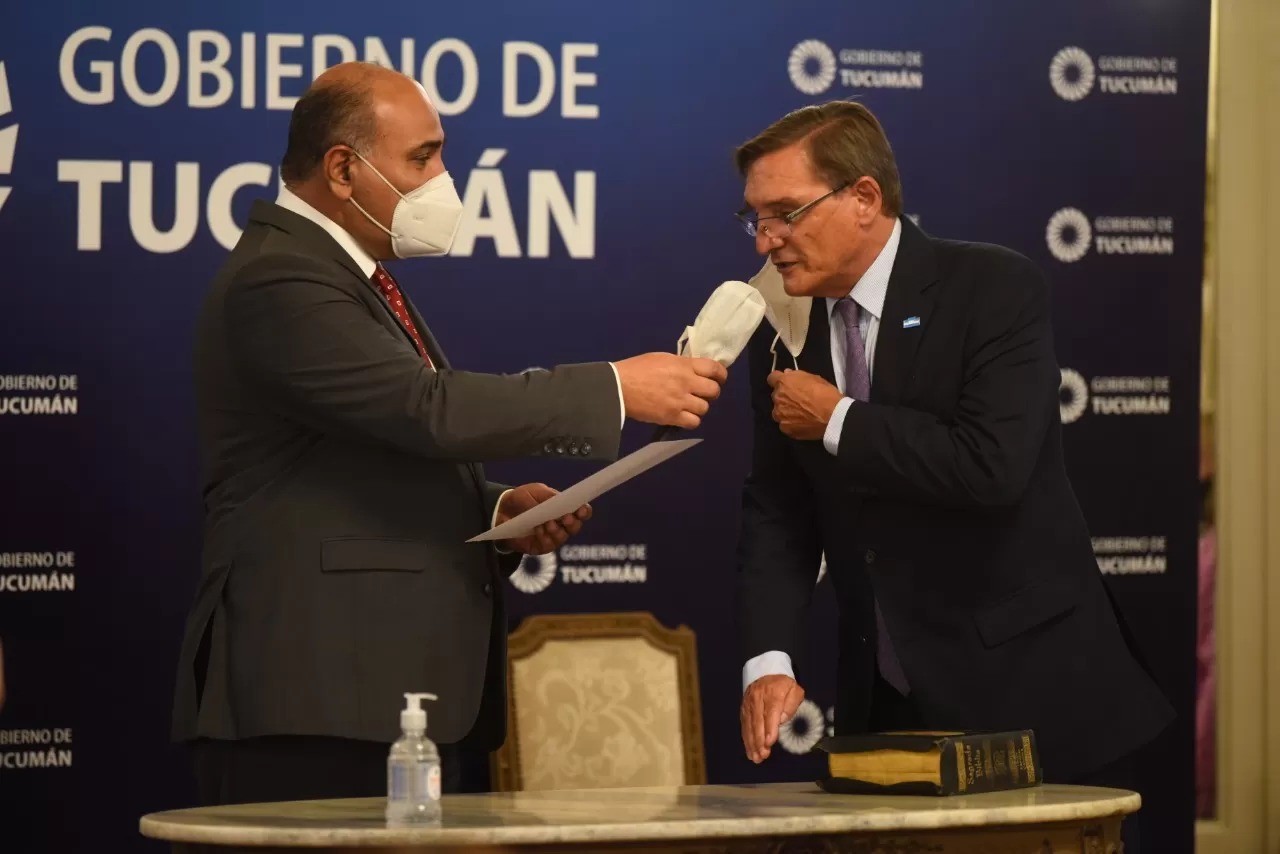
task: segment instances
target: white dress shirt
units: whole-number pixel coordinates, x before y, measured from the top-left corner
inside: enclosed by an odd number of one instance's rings
[[[896,221],[890,237],[875,260],[851,290],[849,296],[861,306],[860,326],[870,378],[874,379],[874,354],[888,286],[900,241],[901,221]],[[743,692],[753,682],[766,675],[782,674],[794,678],[790,654],[773,649],[751,659],[743,667]],[[831,354],[837,388],[844,394],[846,349],[843,317],[834,310],[839,299],[827,298]],[[856,401],[845,396],[837,405],[828,423],[823,440],[824,448],[833,456],[837,454],[841,432],[848,410]]]
[[[276,200],[276,204],[315,223],[326,231],[347,253],[366,277],[371,280],[377,266],[377,262],[368,251],[364,249],[352,235],[330,218],[319,211],[282,185]],[[614,373],[618,389],[619,404],[621,412],[620,423],[625,426],[625,404],[619,375],[613,363],[609,363]],[[499,506],[509,490],[501,495],[496,505],[491,522],[491,527],[496,526]]]

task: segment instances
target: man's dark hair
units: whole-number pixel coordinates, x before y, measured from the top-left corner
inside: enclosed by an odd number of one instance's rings
[[[365,154],[372,148],[377,136],[376,122],[370,96],[371,87],[362,83],[344,81],[311,88],[298,100],[291,114],[286,151],[281,163],[281,175],[287,185],[309,180],[321,166],[326,153],[336,144],[345,144]]]
[[[855,182],[864,175],[877,181],[882,195],[882,213],[897,217],[902,212],[902,187],[895,158],[882,126],[869,109],[860,103],[849,101],[834,101],[823,104],[806,106],[787,114],[736,150],[735,159],[739,173],[745,178],[750,167],[761,157],[799,142],[806,146],[817,174],[833,188],[841,184]]]

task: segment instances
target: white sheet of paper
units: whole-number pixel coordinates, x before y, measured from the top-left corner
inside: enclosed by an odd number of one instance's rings
[[[651,443],[598,471],[533,508],[468,540],[468,543],[506,539],[524,536],[543,523],[574,513],[580,507],[589,503],[610,490],[699,443],[703,439],[686,439]]]

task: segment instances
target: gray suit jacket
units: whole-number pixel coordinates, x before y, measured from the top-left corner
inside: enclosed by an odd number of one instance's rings
[[[319,226],[274,204],[258,201],[245,232],[207,292],[198,322],[194,354],[198,428],[204,468],[205,542],[201,580],[187,623],[176,682],[173,735],[178,740],[287,734],[322,735],[389,742],[397,738],[404,691],[433,692],[440,702],[429,704],[429,735],[446,744],[468,735],[496,747],[504,732],[505,618],[502,607],[503,580],[517,560],[465,540],[488,528],[502,487],[486,481],[479,460],[544,456],[613,460],[618,452],[622,424],[615,375],[605,362],[506,376],[454,371],[412,304],[409,309],[437,370],[428,369],[409,336],[348,254]],[[476,723],[482,700],[497,712]]]

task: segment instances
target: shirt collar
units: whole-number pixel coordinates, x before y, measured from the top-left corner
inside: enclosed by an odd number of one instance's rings
[[[371,278],[375,271],[377,262],[355,239],[352,235],[332,220],[283,186],[281,186],[276,204],[315,223],[325,230],[348,254],[367,278]]]
[[[888,240],[874,261],[848,294],[867,312],[878,320],[881,318],[888,287],[900,240],[901,230],[901,220],[897,219]],[[836,304],[839,300],[835,298],[827,298],[828,319],[830,320]]]

